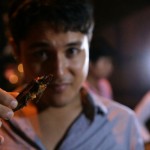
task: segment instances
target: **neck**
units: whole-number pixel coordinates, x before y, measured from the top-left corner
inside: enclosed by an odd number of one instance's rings
[[[73,104],[61,107],[50,107],[40,113],[41,117],[43,114],[45,116],[47,113],[48,117],[50,115],[54,117],[55,118],[59,118],[63,117],[64,118],[66,116],[70,116],[70,115],[75,113],[76,112],[80,112],[82,107],[81,104],[81,102],[77,101],[79,102],[77,102]]]
[[[41,117],[43,121],[50,120],[52,121],[53,120],[61,122],[68,120],[69,121],[70,119],[70,121],[75,119],[80,113],[82,110],[82,104],[80,96],[78,96],[75,101],[74,99],[70,104],[60,107],[54,107],[50,106],[42,111],[40,111],[39,116],[40,119]]]
[[[80,96],[79,96],[70,103],[62,107],[54,107],[50,106],[44,110],[39,112],[38,121],[39,119],[39,126],[40,134],[39,136],[44,144],[47,148],[48,149],[54,149],[58,143],[62,140],[65,135],[65,134],[67,131],[71,126],[71,125],[77,117],[78,117],[82,110],[82,104]],[[49,133],[51,134],[48,134]]]

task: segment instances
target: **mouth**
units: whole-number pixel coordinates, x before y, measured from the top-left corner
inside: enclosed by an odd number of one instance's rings
[[[56,84],[58,83],[55,83],[51,84],[51,87],[52,91],[59,93],[62,93],[63,92],[69,87],[70,83],[62,83]]]

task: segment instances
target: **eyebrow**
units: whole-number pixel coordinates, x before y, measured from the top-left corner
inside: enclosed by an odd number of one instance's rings
[[[34,42],[36,43],[32,43],[29,47],[29,48],[33,49],[37,47],[47,47],[51,46],[51,44],[44,42]]]
[[[81,44],[81,42],[79,41],[75,42],[68,43],[66,46],[68,47],[75,46],[80,46]]]
[[[36,42],[31,44],[30,44],[29,48],[32,49],[39,47],[52,47],[54,46],[50,43],[44,42]],[[71,42],[66,44],[65,47],[79,46],[81,45],[81,41],[77,41],[75,42]]]

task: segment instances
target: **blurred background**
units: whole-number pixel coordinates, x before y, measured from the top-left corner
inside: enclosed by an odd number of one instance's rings
[[[95,34],[98,34],[105,38],[111,46],[115,48],[118,54],[117,58],[118,57],[113,74],[110,79],[113,88],[114,96],[115,100],[128,106],[133,109],[141,99],[146,92],[150,90],[150,2],[147,0],[135,0],[131,1],[119,0],[105,0],[99,1],[101,0],[95,0],[95,12],[96,28]]]
[[[133,109],[143,96],[146,92],[150,90],[150,5],[148,0],[135,0],[131,1],[119,0],[94,0],[95,10],[95,22],[96,20],[95,30],[94,34],[98,34],[105,38],[112,47],[116,49],[117,53],[117,59],[114,70],[112,75],[109,79],[112,85],[114,94],[114,100],[126,105]],[[10,91],[15,89],[22,82],[23,72],[21,64],[18,64],[14,58],[13,59],[12,48],[9,44],[7,38],[9,36],[9,32],[7,28],[7,24],[8,18],[7,19],[8,0],[0,0],[0,88]]]

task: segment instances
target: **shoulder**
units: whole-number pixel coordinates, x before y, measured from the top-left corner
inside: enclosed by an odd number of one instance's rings
[[[117,142],[119,144],[123,146],[123,145],[127,147],[127,149],[133,147],[133,146],[139,149],[144,149],[142,148],[143,144],[143,141],[140,130],[140,125],[135,114],[133,110],[128,107],[113,100],[112,101],[106,98],[95,95],[91,95],[96,106],[100,108],[102,111],[102,109],[105,110],[103,116],[106,120],[105,125],[109,127],[109,131],[110,129],[113,136],[113,137]]]
[[[107,116],[109,120],[117,119],[119,121],[126,121],[132,119],[136,119],[134,111],[128,107],[113,100],[110,100],[104,97],[98,96],[99,95],[94,95],[92,96],[94,101],[98,107],[105,109],[106,113]]]

